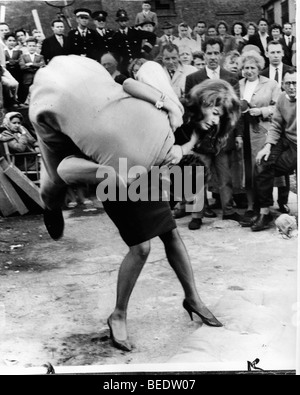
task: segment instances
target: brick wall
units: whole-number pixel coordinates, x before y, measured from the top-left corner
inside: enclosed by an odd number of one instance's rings
[[[241,20],[245,22],[251,21],[257,21],[261,15],[261,6],[267,0],[200,0],[196,1],[188,0],[175,0],[176,12],[173,16],[159,16],[159,20],[162,22],[167,19],[175,23],[179,23],[183,20],[187,21],[191,26],[195,24],[198,19],[205,19],[209,25],[215,23],[219,20],[223,19],[231,25],[234,20]],[[12,30],[22,27],[31,32],[35,27],[31,9],[36,9],[39,15],[45,34],[47,35],[51,34],[50,21],[56,17],[58,10],[46,5],[44,1],[18,0],[13,0],[9,1],[1,1],[1,5],[6,6],[6,21],[10,26]],[[115,15],[118,8],[125,8],[129,15],[133,24],[136,13],[140,11],[142,2],[138,0],[76,0],[74,4],[67,8],[67,14],[75,27],[75,23],[73,10],[84,5],[93,11],[101,9],[101,8],[109,13],[108,21],[109,27],[116,28]],[[236,11],[237,15],[230,15]],[[63,1],[55,3],[65,3]]]

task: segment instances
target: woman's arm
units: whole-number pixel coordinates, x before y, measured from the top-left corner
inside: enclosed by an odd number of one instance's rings
[[[198,135],[194,132],[191,136],[191,137],[190,141],[186,143],[181,146],[182,152],[183,155],[187,155],[194,147],[198,140]]]
[[[188,154],[193,148],[197,142],[198,140],[198,136],[195,131],[193,133],[190,140],[190,141],[180,146],[181,145],[173,145],[166,158],[165,159],[165,164],[168,165],[175,165],[179,163],[183,157],[183,156]]]
[[[167,96],[162,93],[155,88],[151,86],[130,78],[124,81],[123,86],[124,91],[134,97],[148,102],[154,105],[159,109],[163,109],[168,112],[170,124],[173,131],[182,125],[183,121],[182,117],[182,113],[179,106]]]

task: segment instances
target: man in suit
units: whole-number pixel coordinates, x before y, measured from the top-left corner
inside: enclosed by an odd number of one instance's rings
[[[206,40],[207,39],[206,32],[207,26],[205,21],[201,20],[199,20],[196,25],[194,30],[195,36],[194,38],[199,46],[201,51],[202,51],[202,46]]]
[[[217,155],[209,153],[201,153],[205,165],[209,170],[214,163],[220,188],[219,189],[220,196],[223,213],[223,220],[234,220],[240,222],[241,216],[233,209],[233,192],[232,177],[230,167],[230,154],[233,149],[241,149],[243,142],[240,130],[235,129],[229,137],[226,145]],[[220,66],[224,45],[221,39],[212,37],[205,41],[203,45],[203,49],[206,65],[204,68],[186,77],[185,94],[187,96],[191,89],[196,85],[209,78],[214,79],[222,79],[228,82],[237,89],[239,79],[238,75],[230,72]],[[201,228],[202,219],[197,213],[193,213],[189,228],[192,230]],[[206,203],[204,216],[210,217],[217,216],[209,208]]]
[[[264,58],[266,62],[266,66],[269,64],[268,59],[266,56],[265,52],[266,52],[269,34],[268,33],[269,25],[268,21],[264,18],[261,18],[258,22],[258,32],[255,34],[249,37],[248,45],[255,45],[260,49],[261,53],[261,54]]]
[[[283,77],[287,71],[292,69],[292,67],[287,65],[282,62],[284,55],[283,48],[281,43],[277,41],[270,41],[267,46],[267,50],[266,55],[269,59],[269,67],[266,68],[260,73],[261,75],[276,81],[282,90],[284,85],[282,83]],[[278,199],[279,211],[283,213],[289,213],[288,200],[289,193],[290,189],[290,184],[289,175],[285,175],[285,186],[278,186]]]
[[[287,65],[291,66],[293,65],[292,61],[293,51],[293,46],[295,46],[296,40],[295,36],[292,35],[292,25],[288,22],[283,24],[283,40],[282,38],[284,52],[285,56],[284,57],[284,61]]]
[[[291,69],[291,66],[283,63],[284,54],[283,49],[281,42],[276,41],[272,41],[268,42],[267,46],[266,55],[269,60],[269,66],[264,69],[260,74],[277,82],[280,88],[282,88],[282,79],[287,70]]]
[[[27,54],[22,54],[19,61],[20,68],[22,72],[22,83],[20,87],[19,95],[19,99],[21,102],[25,102],[27,98],[29,93],[29,89],[33,82],[34,77],[38,69],[45,66],[44,57],[36,52],[37,46],[37,40],[34,38],[27,38],[26,42],[29,53]]]
[[[51,28],[53,32],[53,35],[44,39],[41,50],[41,54],[44,58],[47,65],[53,57],[61,55],[67,55],[66,44],[66,38],[64,34],[65,27],[63,21],[56,19],[51,22]]]
[[[164,33],[160,38],[161,44],[161,46],[163,46],[170,43],[173,43],[176,38],[177,38],[173,33],[175,27],[171,22],[165,21],[161,27]]]
[[[156,13],[151,11],[151,5],[149,1],[144,1],[142,5],[142,12],[138,13],[136,16],[135,21],[135,25],[138,25],[146,20],[153,22],[154,22],[156,29],[158,25],[158,18]]]
[[[95,31],[88,28],[88,25],[90,21],[91,14],[92,14],[90,10],[86,8],[80,8],[73,11],[76,16],[77,27],[69,32],[67,39],[67,53],[87,57],[99,61],[98,57],[98,53],[96,45],[97,41],[97,35]]]
[[[29,52],[26,44],[26,40],[28,37],[28,36],[25,30],[21,28],[22,29],[19,29],[15,30],[15,36],[17,40],[18,46],[17,44],[17,49],[19,49],[21,50],[23,54]]]
[[[114,34],[114,32],[112,29],[108,29],[106,25],[106,20],[108,15],[107,12],[101,10],[93,13],[92,16],[95,26],[95,30],[97,34],[97,37],[96,48],[98,52],[99,60],[99,62],[103,54],[107,53],[112,51],[112,38]]]
[[[180,99],[184,97],[185,84],[188,75],[197,71],[196,67],[189,65],[185,65],[180,62],[179,51],[178,47],[173,44],[168,44],[163,47],[162,52],[162,64],[165,71],[170,80],[171,85],[174,91]]]
[[[135,27],[129,27],[129,19],[126,11],[122,9],[118,10],[116,15],[117,19],[116,20],[119,24],[119,30],[113,35],[112,40],[112,46],[113,50],[121,59],[120,66],[120,70],[122,74],[128,75],[128,67],[130,63],[133,59],[142,57],[142,43],[144,39],[147,39],[151,45],[155,45],[156,41],[156,35],[150,32],[134,28]]]

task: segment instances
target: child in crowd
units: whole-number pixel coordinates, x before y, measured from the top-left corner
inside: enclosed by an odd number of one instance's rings
[[[43,56],[37,53],[37,42],[35,38],[31,37],[26,40],[28,54],[21,54],[19,62],[20,68],[22,72],[22,92],[20,92],[20,101],[23,102],[29,103],[29,89],[33,82],[34,76],[38,69],[45,66],[45,62]]]

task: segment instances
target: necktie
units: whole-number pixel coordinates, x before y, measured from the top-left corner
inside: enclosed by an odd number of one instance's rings
[[[274,78],[276,82],[279,82],[279,79],[278,68],[276,68],[275,77],[276,78]]]
[[[85,37],[86,36],[86,32],[84,31],[82,31],[82,37]]]
[[[58,41],[61,46],[63,46],[63,38],[61,36],[57,36]]]
[[[218,79],[218,75],[216,71],[213,71],[213,79]]]
[[[174,70],[170,70],[169,72],[171,80],[172,80],[173,76],[174,76],[175,72]]]

